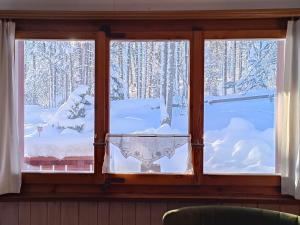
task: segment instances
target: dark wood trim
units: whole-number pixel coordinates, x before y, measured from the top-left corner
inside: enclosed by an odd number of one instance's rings
[[[286,36],[286,30],[280,29],[276,30],[238,30],[230,31],[226,30],[210,31],[204,31],[204,38],[207,39],[236,39],[255,38],[285,38]]]
[[[246,186],[238,186],[232,185],[228,186],[200,185],[187,185],[183,186],[169,185],[160,186],[154,185],[138,185],[116,184],[110,185],[107,189],[103,190],[102,185],[90,184],[63,184],[59,185],[55,184],[23,184],[21,194],[14,194],[1,196],[0,201],[7,199],[68,199],[72,200],[77,199],[137,199],[141,200],[144,199],[174,199],[188,200],[195,199],[228,199],[263,200],[289,200],[294,201],[293,197],[288,197],[280,194],[280,187],[260,186],[262,187]]]
[[[24,67],[25,69],[24,56],[24,52],[25,54],[24,47],[24,42],[19,40],[16,44],[17,51],[16,54],[16,61],[18,76],[18,89],[19,93],[24,93],[24,86],[25,74]],[[24,160],[24,113],[18,113],[18,117],[19,123],[18,121],[19,135],[19,149],[21,156],[20,163],[23,164]],[[21,94],[18,97],[18,107],[19,112],[24,112],[24,96],[25,95]]]
[[[101,180],[99,181],[96,179],[94,173],[90,174],[91,173],[80,173],[82,174],[74,173],[22,173],[22,183],[25,184],[58,184],[56,185],[63,184],[93,184],[101,182]]]
[[[44,40],[51,39],[66,39],[87,40],[95,40],[96,38],[96,32],[74,32],[58,31],[54,32],[36,31],[18,31],[17,29],[16,34],[16,38],[19,39],[46,39]]]
[[[106,34],[102,31],[97,32],[96,45],[95,52],[96,50],[95,63],[95,124],[95,137],[94,139],[95,143],[105,143],[105,136],[109,129],[109,119],[108,115],[109,103],[109,91],[108,86],[109,81],[108,76],[109,66],[108,62],[109,56],[109,42],[106,36]],[[102,173],[102,166],[104,161],[105,151],[105,145],[101,145],[99,146],[95,146],[95,172],[98,183],[104,183],[105,177]]]
[[[134,185],[140,185],[159,186],[161,187],[165,185],[184,186],[190,185],[199,186],[199,187],[203,185],[208,186],[217,186],[221,187],[234,186],[261,187],[280,187],[281,183],[281,176],[263,175],[204,175],[200,172],[196,171],[195,175],[169,175],[147,174],[146,175],[140,174],[111,174],[107,175],[107,178],[116,179],[116,178],[124,180],[123,184]],[[200,152],[197,149],[194,154]],[[199,161],[200,167],[203,165]],[[197,168],[194,164],[195,169]]]
[[[192,150],[193,168],[195,175],[197,183],[202,183],[203,173],[203,128],[204,96],[204,40],[202,31],[193,31],[193,37],[190,49],[190,60],[191,64],[190,69],[190,96],[189,123],[189,127],[192,139]]]
[[[79,20],[17,20],[16,23],[16,35],[22,38],[26,38],[31,36],[37,38],[41,37],[44,38],[50,37],[51,38],[62,38],[66,37],[71,38],[88,38],[92,35],[97,33],[101,27],[105,26],[110,28],[110,31],[114,38],[122,37],[125,34],[133,36],[139,33],[140,37],[148,35],[151,39],[151,33],[155,32],[158,37],[160,33],[173,33],[172,36],[180,33],[180,38],[184,37],[184,33],[192,32],[194,30],[202,30],[203,32],[214,31],[225,31],[229,32],[234,31],[244,32],[244,34],[249,35],[246,31],[253,30],[257,30],[256,34],[260,35],[261,32],[267,34],[268,31],[281,30],[285,31],[287,26],[287,18],[271,18],[269,19],[225,19],[221,21],[215,20],[192,20],[188,21],[182,20],[161,20],[157,21],[145,20],[138,20],[134,21],[126,20],[115,21]]]
[[[66,20],[72,20],[76,19],[85,20],[189,20],[210,19],[214,20],[225,19],[241,19],[274,18],[283,18],[300,17],[300,8],[291,8],[289,9],[254,9],[246,10],[248,9],[240,10],[202,10],[194,11],[196,10],[184,11],[41,11],[27,10],[29,11],[21,10],[22,11],[14,10],[4,10],[0,11],[0,18],[9,19],[24,19],[47,20],[57,20],[61,19]]]
[[[174,175],[105,175],[101,173],[104,154],[104,146],[95,146],[95,172],[91,174],[33,174],[27,173],[23,174],[23,187],[22,192],[26,195],[37,196],[41,195],[48,196],[74,196],[79,193],[83,196],[89,195],[103,197],[150,198],[164,197],[169,198],[203,198],[203,196],[239,196],[246,197],[253,196],[257,198],[272,196],[280,197],[280,177],[276,176],[210,175],[203,175],[202,166],[203,156],[202,149],[203,123],[203,94],[200,90],[204,90],[204,38],[282,38],[285,34],[286,20],[267,19],[261,20],[237,20],[238,11],[231,17],[224,12],[229,17],[221,23],[208,15],[214,15],[214,11],[210,14],[203,14],[201,18],[211,19],[204,21],[183,21],[193,17],[182,17],[180,21],[168,21],[175,18],[176,12],[169,18],[162,12],[159,23],[151,21],[145,23],[152,24],[150,28],[136,18],[142,15],[138,13],[135,18],[133,14],[124,21],[114,21],[109,23],[113,34],[123,33],[118,39],[190,39],[191,85],[191,117],[190,127],[194,143],[198,144],[200,148],[193,147],[193,157],[195,172],[195,176]],[[64,15],[62,23],[55,22],[61,12],[57,12],[48,21],[28,20],[17,24],[17,37],[22,38],[70,38],[74,37],[79,39],[89,37],[96,40],[96,80],[95,130],[96,128],[95,142],[102,144],[105,140],[105,135],[109,130],[109,39],[104,32],[98,32],[101,23],[88,21],[78,23],[69,27],[73,23],[72,18],[85,19],[93,17],[79,17],[76,12]],[[277,18],[287,14],[276,11],[263,11],[267,14],[249,11],[241,11],[244,16],[248,13],[249,18],[258,18],[259,13],[265,16],[261,18]],[[105,194],[100,190],[106,178],[124,178],[124,184],[111,184]],[[38,15],[44,18],[43,14],[33,14],[29,17],[25,12],[27,19],[39,19],[34,17]],[[143,16],[151,16],[147,19],[157,20],[152,12]],[[289,11],[289,17],[296,12],[300,14],[300,11]],[[136,20],[134,23],[129,22],[132,18]],[[119,19],[126,15],[121,13]],[[243,27],[242,31],[235,28]],[[184,13],[189,16],[189,11]],[[228,27],[229,31],[223,31]],[[235,18],[236,20],[229,20]]]
[[[192,40],[192,31],[167,31],[169,32],[163,31],[159,31],[155,32],[151,31],[147,31],[145,32],[135,32],[117,33],[113,33],[109,35],[113,36],[109,39],[116,40],[159,40]],[[16,38],[19,39],[46,39],[44,40],[51,39],[69,39],[82,40],[80,39],[87,40],[96,40],[98,37],[98,32],[90,32],[68,31],[23,31],[16,31]]]
[[[203,182],[205,185],[220,186],[245,186],[258,187],[262,186],[275,187],[280,187],[281,183],[281,177],[279,176],[265,175],[203,175]]]
[[[105,176],[109,179],[113,180],[117,178],[117,179],[121,179],[124,185],[139,185],[160,186],[169,185],[171,184],[175,186],[194,185],[195,183],[195,175],[177,175],[179,174],[174,175],[152,174],[108,174]]]
[[[190,31],[167,31],[169,32],[163,31],[155,31],[157,32],[149,31],[145,31],[141,32],[136,32],[116,33],[115,35],[116,37],[111,39],[117,40],[120,39],[125,40],[123,39],[136,40],[192,40],[192,32]],[[111,34],[114,35],[114,33]],[[118,36],[119,34],[119,38]]]

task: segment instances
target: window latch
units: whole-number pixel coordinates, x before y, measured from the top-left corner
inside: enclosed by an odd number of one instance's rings
[[[191,143],[191,146],[195,148],[203,148],[204,146],[204,144],[198,143]]]
[[[106,146],[106,142],[95,142],[92,144],[96,147],[102,147]]]
[[[124,33],[112,33],[111,28],[111,27],[107,25],[103,25],[100,27],[100,31],[103,31],[107,37],[114,39],[123,38],[125,38],[126,37]]]
[[[125,179],[124,178],[120,178],[116,177],[117,178],[106,178],[104,183],[103,184],[101,188],[101,190],[105,192],[111,185],[112,184],[120,184],[125,183]]]

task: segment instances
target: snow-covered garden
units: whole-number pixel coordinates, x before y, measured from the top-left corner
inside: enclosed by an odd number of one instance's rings
[[[206,43],[204,123],[204,173],[275,173],[275,158],[274,119],[276,96],[276,53],[277,45],[275,41],[212,41]],[[25,136],[25,157],[53,157],[61,160],[67,157],[93,157],[94,121],[94,63],[94,43],[92,42],[27,41],[25,45],[25,120],[24,124]],[[111,45],[110,116],[110,134],[189,134],[188,123],[188,82],[189,46],[187,41],[147,42],[113,41]],[[162,157],[154,162],[160,166],[159,171],[165,173],[187,173],[189,169],[190,152],[187,144],[177,148],[172,157]],[[133,157],[124,158],[117,146],[112,146],[110,156],[113,161],[110,165],[114,171],[127,173],[140,172],[142,162]]]

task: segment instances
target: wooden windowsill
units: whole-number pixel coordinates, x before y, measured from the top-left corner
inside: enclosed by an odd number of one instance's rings
[[[165,187],[170,190],[166,194],[166,190],[158,192],[162,187],[154,187],[151,189],[144,186],[134,186],[125,188],[121,186],[117,187],[113,187],[109,190],[103,191],[101,185],[91,185],[83,187],[74,186],[36,185],[24,185],[21,194],[8,194],[0,196],[0,201],[10,201],[45,200],[90,200],[94,201],[99,200],[124,200],[141,201],[145,200],[150,201],[158,201],[162,200],[171,201],[179,201],[198,202],[202,201],[209,202],[214,202],[219,201],[231,203],[238,202],[246,202],[248,203],[260,201],[268,203],[300,204],[300,200],[296,200],[290,196],[281,195],[279,190],[275,190],[273,194],[269,195],[255,193],[249,193],[249,187],[245,187],[238,189],[234,187],[203,187],[196,191],[187,186],[185,192],[177,193],[175,189],[170,187]],[[269,190],[265,188],[256,188],[256,190]],[[122,192],[120,192],[120,189],[127,189]],[[189,188],[190,193],[187,192]],[[251,188],[252,192],[253,192],[253,188]]]

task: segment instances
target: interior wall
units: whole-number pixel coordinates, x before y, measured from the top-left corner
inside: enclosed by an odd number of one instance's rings
[[[251,201],[251,203],[235,201],[237,202],[226,203],[220,200],[212,201],[209,202],[201,201],[197,203],[193,202],[163,201],[77,201],[62,201],[58,200],[54,201],[23,201],[17,202],[13,201],[7,202],[0,202],[0,225],[162,225],[161,219],[163,214],[168,210],[175,209],[180,207],[189,206],[214,204],[221,205],[231,205],[278,210],[300,215],[300,206],[297,204],[290,204],[275,202],[268,203],[260,201]]]
[[[168,210],[186,206],[215,204],[220,205],[233,205],[277,210],[300,215],[300,205],[295,203],[287,203],[278,201],[252,200],[248,202],[244,200],[233,200],[229,203],[223,200],[201,201],[180,202],[176,200],[160,201],[151,200],[147,201],[129,200],[114,200],[108,201],[94,200],[90,201],[78,200],[52,200],[50,201],[41,199],[33,201],[4,201],[0,202],[0,225],[97,225],[161,225],[161,219],[163,214]],[[26,0],[19,2],[16,0],[0,0],[0,10],[9,9],[38,9],[51,10],[55,9],[66,10],[118,10],[127,9],[134,10],[179,9],[207,9],[213,7],[213,9],[226,9],[226,7],[237,8],[248,8],[244,6],[256,8],[270,7],[268,8],[285,7],[300,7],[300,2],[291,0],[285,2],[273,1],[274,4],[270,4],[271,0],[268,0],[263,3],[259,4],[254,0],[252,3],[242,4],[230,0],[229,3],[217,4],[215,0],[209,5],[205,3],[196,4],[196,0],[187,0],[186,4],[182,2],[175,5],[171,4],[169,0],[164,0],[161,4],[147,3],[143,4],[135,3],[136,0],[128,0],[129,4],[124,4],[119,0],[115,0],[110,3],[102,3],[95,5],[94,0],[85,0],[85,4],[76,0],[72,4],[72,8],[66,1],[59,3],[59,0],[53,0],[52,3],[45,0],[40,0],[39,3],[34,0]]]

